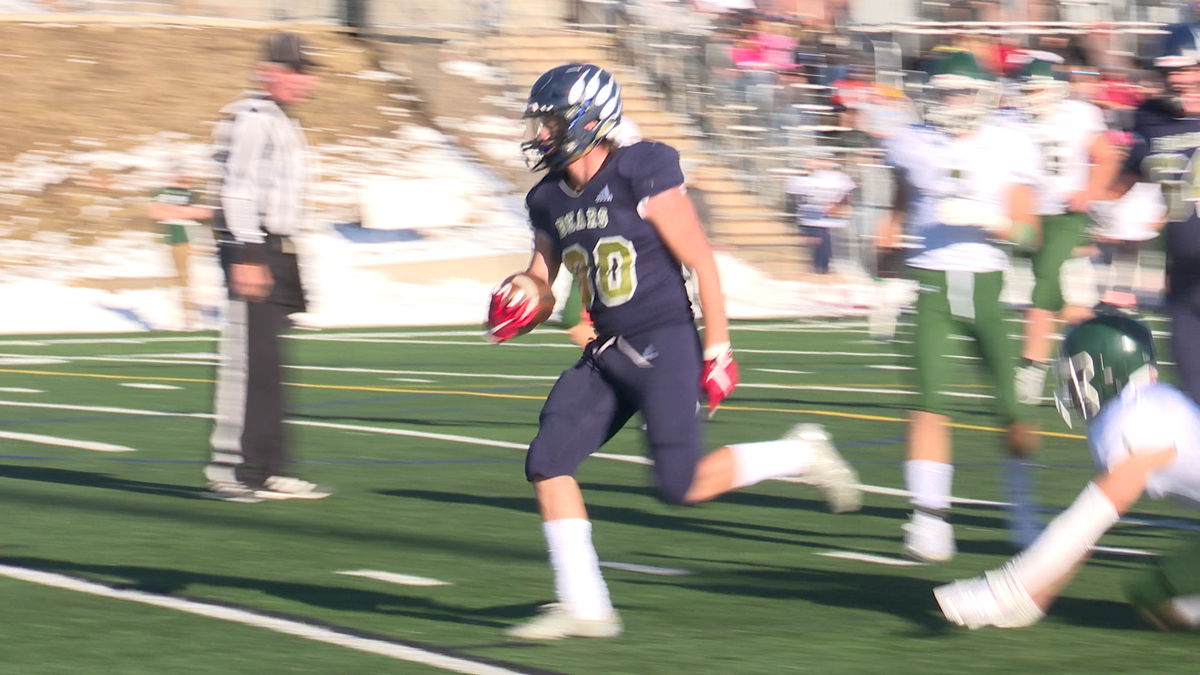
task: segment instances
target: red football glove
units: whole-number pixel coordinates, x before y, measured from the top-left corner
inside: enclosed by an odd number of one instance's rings
[[[493,290],[489,306],[487,326],[487,338],[496,345],[522,334],[522,329],[532,323],[538,312],[538,298],[531,297],[512,283],[504,283]]]
[[[707,416],[711,418],[725,398],[734,390],[739,381],[737,364],[735,360],[729,342],[706,349],[701,383],[705,392],[709,411]]]

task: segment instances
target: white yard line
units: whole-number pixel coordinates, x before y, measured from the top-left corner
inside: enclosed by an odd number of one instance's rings
[[[25,393],[36,394],[45,393],[45,391],[41,390],[18,387],[0,387],[0,392],[5,393]]]
[[[128,382],[119,383],[119,386],[130,388],[152,390],[180,390],[183,388],[179,386],[156,383]]]
[[[753,371],[760,372],[778,374],[807,375],[813,374],[813,371],[796,370],[761,368],[754,368]]]
[[[135,452],[135,449],[120,445],[91,441],[64,438],[46,435],[0,431],[0,438],[37,444],[72,448],[100,452]]]
[[[299,420],[284,420],[287,424],[310,427],[408,437],[422,438],[474,445],[522,450],[528,448],[527,444],[461,435],[445,434],[395,428]],[[145,416],[211,419],[214,415],[206,413],[179,413],[101,406],[84,406],[20,401],[0,400],[0,406],[69,410]],[[1128,518],[1120,520],[1122,525],[1154,526],[1186,530],[1200,530],[1200,525],[1172,519],[1147,519]],[[591,457],[642,465],[652,465],[652,459],[639,455],[596,452]],[[868,493],[905,498],[911,498],[911,493],[904,489],[866,484],[858,484],[861,490]],[[961,497],[951,497],[951,502],[957,504],[993,507],[1009,507],[1012,503]],[[803,477],[781,477],[772,480],[803,484],[808,484]]]
[[[341,575],[361,577],[394,584],[410,586],[439,586],[452,585],[451,582],[425,577],[374,570],[342,570],[334,573]]]
[[[825,552],[817,552],[815,555],[839,559],[852,560],[869,563],[893,566],[921,566],[922,563],[911,560],[865,553],[850,551],[829,551]]]
[[[607,561],[602,561],[598,564],[601,567],[632,572],[661,576],[684,576],[694,574],[690,571],[685,569],[662,567],[638,564]]]
[[[263,629],[300,638],[387,657],[398,660],[422,664],[449,671],[474,675],[516,675],[521,672],[379,639],[366,638],[298,621],[263,615],[246,610],[130,589],[117,588],[60,574],[7,565],[0,565],[0,575],[14,579],[67,590],[154,606]]]
[[[1095,553],[1103,553],[1115,555],[1122,555],[1136,557],[1156,557],[1160,554],[1146,550],[1133,548],[1117,547],[1095,545],[1090,548]]]

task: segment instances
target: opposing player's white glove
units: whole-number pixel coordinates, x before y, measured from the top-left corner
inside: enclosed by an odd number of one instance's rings
[[[1025,588],[1012,573],[1010,563],[999,569],[987,572],[984,577],[961,580],[935,588],[934,595],[943,613],[950,622],[973,629],[988,626],[1003,628],[1027,627],[1036,623],[1044,616],[1044,612],[1034,601]]]

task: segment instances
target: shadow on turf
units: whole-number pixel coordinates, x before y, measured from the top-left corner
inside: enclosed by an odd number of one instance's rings
[[[872,611],[892,615],[913,624],[913,630],[904,632],[911,637],[936,637],[953,634],[952,626],[948,624],[937,607],[931,591],[939,582],[894,575],[866,574],[847,571],[825,571],[800,568],[776,567],[772,569],[737,569],[726,572],[706,573],[702,576],[678,578],[667,581],[632,579],[624,582],[633,585],[666,585],[709,593],[768,598],[772,600],[800,600],[828,606]]]
[[[259,592],[286,600],[338,611],[367,612],[406,616],[414,618],[503,629],[515,620],[526,618],[536,611],[536,604],[525,604],[487,608],[462,607],[416,596],[370,591],[339,585],[325,585],[215,574],[166,568],[120,565],[92,564],[35,557],[0,557],[4,564],[96,580],[111,587],[214,602],[184,593],[190,588],[200,586],[219,587]]]
[[[790,537],[850,538],[858,540],[875,536],[853,528],[853,515],[833,516],[829,529],[813,530],[698,517],[692,514],[702,513],[700,509],[680,507],[669,513],[658,513],[631,507],[589,503],[588,510],[591,520],[641,526],[671,531],[682,531],[770,543],[805,546],[826,549],[828,544]],[[492,496],[465,493],[407,489],[376,490],[376,493],[388,496],[438,502],[484,506],[521,512],[533,516],[537,513],[536,503],[532,497],[525,498]],[[824,503],[798,499],[766,497],[767,501],[758,502],[753,499],[763,495],[740,495],[750,498],[742,504],[784,506],[791,509],[801,508],[824,512]],[[653,490],[621,486],[587,484],[583,491],[606,489],[613,492],[630,492],[652,497]],[[907,515],[907,511],[894,510],[882,510],[894,517],[893,511]]]
[[[463,420],[453,421],[442,418],[432,420],[427,417],[423,418],[411,418],[392,416],[340,415],[320,415],[293,411],[289,411],[288,416],[290,418],[318,421],[340,422],[383,423],[402,424],[429,427],[468,427],[491,426],[533,427],[533,423],[528,420],[518,421],[491,419],[485,421],[477,420]]]
[[[0,478],[7,478],[92,487],[189,499],[203,499],[204,488],[195,486],[187,486],[139,481],[101,473],[35,466],[11,465],[0,465]]]

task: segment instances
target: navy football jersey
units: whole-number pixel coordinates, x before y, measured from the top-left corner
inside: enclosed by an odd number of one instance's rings
[[[655,142],[641,142],[614,149],[603,166],[578,193],[569,186],[564,172],[551,172],[529,191],[526,200],[532,227],[555,241],[565,267],[574,275],[581,288],[583,301],[599,335],[629,335],[653,327],[693,321],[690,302],[685,288],[680,264],[664,243],[654,225],[639,215],[639,205],[650,197],[684,184],[677,151],[667,145]]]
[[[1151,100],[1137,110],[1134,123],[1135,143],[1126,160],[1125,170],[1151,182],[1159,183],[1168,209],[1168,221],[1164,233],[1164,248],[1167,253],[1168,295],[1172,300],[1200,301],[1200,188],[1200,156],[1195,152],[1200,145],[1200,117],[1177,118],[1164,107],[1161,101]]]

